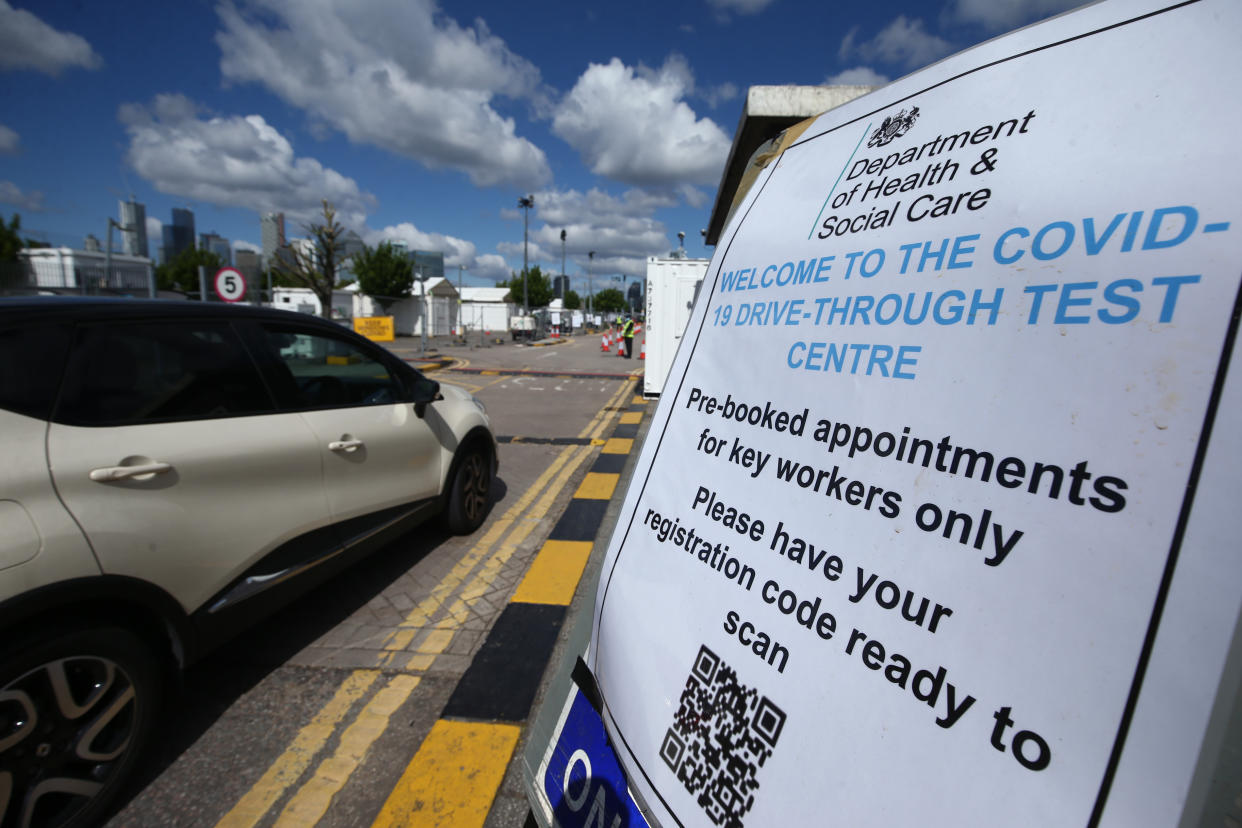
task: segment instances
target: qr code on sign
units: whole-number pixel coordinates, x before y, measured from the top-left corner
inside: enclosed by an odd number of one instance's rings
[[[661,756],[713,823],[728,828],[743,828],[742,819],[752,808],[759,785],[756,774],[772,753],[785,724],[786,714],[766,697],[738,682],[736,672],[707,647],[702,645],[680,698],[680,704],[661,747]]]

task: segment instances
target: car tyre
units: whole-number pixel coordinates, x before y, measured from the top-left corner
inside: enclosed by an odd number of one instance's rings
[[[481,526],[490,510],[493,464],[489,453],[479,446],[467,449],[456,465],[448,494],[446,520],[450,531],[456,534],[470,534]]]
[[[124,784],[151,735],[162,693],[162,675],[150,650],[136,635],[122,628],[103,627],[46,633],[9,642],[0,656],[0,825],[75,827],[99,825],[112,799]]]

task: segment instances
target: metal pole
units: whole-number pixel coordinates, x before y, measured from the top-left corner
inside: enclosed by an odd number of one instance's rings
[[[592,250],[588,252],[588,312],[592,319],[592,324],[594,324],[593,319],[593,283],[592,274],[593,258],[596,252]]]
[[[565,278],[566,274],[565,272],[566,268],[565,264],[566,260],[566,240],[567,234],[565,229],[562,229],[560,236],[562,243],[562,266],[561,275],[562,279],[560,284],[561,290],[559,294],[561,299],[565,300],[564,292]]]
[[[420,328],[421,330],[421,350],[422,356],[426,356],[427,341],[428,312],[426,290],[426,282],[421,270],[415,272],[420,285],[420,289],[422,300],[422,316]]]
[[[206,265],[199,265],[197,269],[198,270],[200,291],[200,301],[207,301],[206,286]]]
[[[459,264],[458,297],[458,314],[457,325],[460,337],[464,340],[466,336],[463,315],[462,290],[462,275],[464,271],[464,265]]]
[[[524,198],[519,198],[519,206],[524,210],[524,248],[523,271],[523,300],[524,316],[530,315],[529,302],[528,279],[528,223],[529,209],[534,206],[534,198],[532,194]]]
[[[107,227],[107,238],[105,256],[104,286],[109,286],[110,280],[112,265],[111,259],[112,247],[112,232],[115,224],[114,220],[109,217]]]

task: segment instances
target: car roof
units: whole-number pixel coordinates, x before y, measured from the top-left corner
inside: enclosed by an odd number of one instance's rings
[[[79,321],[111,319],[161,319],[189,317],[235,319],[241,318],[270,319],[289,321],[295,319],[311,324],[327,325],[335,329],[343,329],[341,325],[307,314],[295,311],[247,305],[181,300],[140,299],[136,298],[68,296],[43,296],[0,297],[0,324],[12,324],[37,320]]]

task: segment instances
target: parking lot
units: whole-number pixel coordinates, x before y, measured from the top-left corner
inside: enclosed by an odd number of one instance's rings
[[[433,523],[411,533],[222,648],[186,673],[183,690],[170,704],[161,738],[109,825],[282,825],[459,824],[471,818],[496,826],[521,824],[527,810],[511,760],[520,753],[525,716],[572,597],[590,591],[577,582],[593,546],[582,532],[597,532],[603,515],[623,490],[624,467],[636,448],[647,405],[639,396],[643,362],[601,353],[599,338],[583,336],[543,346],[437,342],[425,353],[419,340],[399,340],[388,347],[442,383],[463,386],[486,404],[501,446],[491,514],[482,528],[468,537],[453,537]]]

